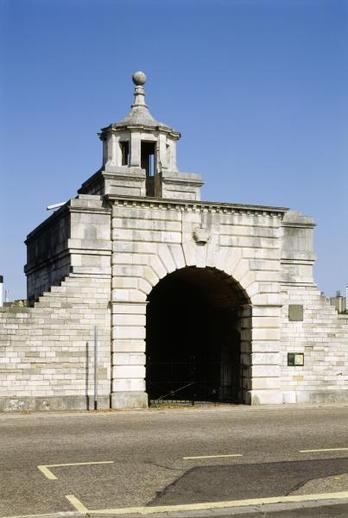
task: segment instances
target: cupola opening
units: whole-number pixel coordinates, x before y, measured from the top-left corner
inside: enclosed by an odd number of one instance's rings
[[[129,141],[122,141],[124,142],[120,142],[121,151],[122,159],[122,165],[129,165]]]
[[[141,168],[146,170],[146,176],[154,176],[156,172],[156,157],[155,142],[143,141],[141,143]]]

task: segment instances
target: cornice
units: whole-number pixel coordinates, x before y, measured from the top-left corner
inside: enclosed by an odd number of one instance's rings
[[[314,222],[305,222],[301,223],[297,222],[292,223],[290,222],[284,222],[283,220],[282,225],[283,227],[292,228],[309,228],[311,229],[317,226],[316,225]]]
[[[162,179],[163,183],[173,185],[181,184],[194,187],[201,186],[205,185],[204,184],[203,180],[199,178],[194,178],[190,177],[186,178],[182,176],[182,177],[177,176],[173,177],[167,176],[162,176]]]
[[[101,141],[105,140],[109,134],[117,134],[123,132],[135,132],[158,133],[166,134],[178,141],[181,137],[181,133],[176,131],[171,128],[164,126],[159,125],[133,124],[123,124],[119,123],[117,124],[113,124],[104,128],[102,128],[98,135]]]
[[[224,213],[262,214],[261,215],[282,217],[288,210],[287,208],[279,207],[257,205],[235,204],[216,202],[188,200],[166,199],[135,197],[108,194],[103,197],[111,203],[124,206],[129,206],[152,207],[175,210],[188,211]]]

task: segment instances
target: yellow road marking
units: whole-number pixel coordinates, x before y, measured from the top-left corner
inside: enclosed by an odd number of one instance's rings
[[[167,513],[184,511],[207,510],[237,507],[243,507],[257,505],[262,505],[284,503],[294,503],[319,500],[344,499],[348,499],[348,491],[342,492],[318,494],[299,495],[272,497],[259,498],[243,500],[238,500],[189,504],[146,507],[135,507],[108,509],[88,510],[88,514],[104,514],[125,515],[135,513],[144,514]]]
[[[300,453],[324,452],[339,451],[348,451],[348,447],[344,447],[340,448],[331,448],[319,449],[315,449],[299,450]]]
[[[191,456],[183,457],[183,460],[189,460],[202,459],[217,458],[238,457],[242,457],[242,454],[223,454],[219,455],[211,455],[195,456]]]
[[[44,518],[50,516],[57,518],[57,514],[60,517],[64,516],[64,514],[68,514],[70,515],[74,513],[70,512],[66,512],[62,511],[62,512],[49,513],[41,514],[19,515],[15,515],[4,517],[1,518]]]
[[[90,462],[68,463],[61,464],[39,465],[37,467],[44,475],[47,478],[51,480],[56,480],[57,478],[52,472],[49,468],[59,467],[76,466],[86,465],[107,464],[114,463],[114,461],[94,461]]]
[[[51,480],[54,480],[58,478],[44,465],[38,465],[37,468],[43,473],[45,477]]]
[[[106,514],[125,515],[135,513],[145,514],[166,513],[181,511],[200,510],[219,509],[231,507],[244,507],[256,505],[262,505],[285,503],[300,503],[313,501],[317,500],[321,501],[328,500],[341,500],[348,499],[348,491],[343,492],[285,496],[260,498],[241,500],[226,501],[176,505],[163,506],[122,508],[93,510],[88,509],[73,495],[65,495],[76,511],[91,514]],[[2,518],[38,518],[48,516],[56,517],[59,516],[71,515],[71,512],[58,512],[54,513],[31,515],[15,515]]]
[[[82,504],[80,500],[79,500],[73,495],[65,495],[65,497],[73,506],[76,510],[83,513],[87,513],[88,511],[88,509]]]

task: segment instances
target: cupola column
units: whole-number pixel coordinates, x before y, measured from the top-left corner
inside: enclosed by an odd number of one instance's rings
[[[169,169],[173,171],[177,171],[176,154],[176,142],[172,140],[169,140],[168,143],[168,163]]]
[[[141,136],[139,132],[135,131],[131,131],[130,136],[130,166],[137,167],[141,167]]]
[[[164,169],[168,169],[167,152],[167,138],[165,134],[161,133],[159,136],[158,141],[159,142],[158,149],[158,169],[160,170]]]
[[[109,132],[103,136],[103,167],[117,166],[121,165],[120,151],[119,144],[119,140],[118,136],[113,133]]]

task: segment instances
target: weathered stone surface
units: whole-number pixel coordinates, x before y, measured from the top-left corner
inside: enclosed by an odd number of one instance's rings
[[[148,400],[147,396],[145,392],[135,391],[131,391],[127,392],[123,391],[117,391],[112,394],[111,399],[111,407],[117,409],[128,408],[147,408],[148,404]]]

